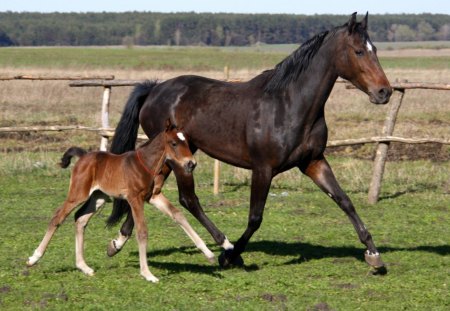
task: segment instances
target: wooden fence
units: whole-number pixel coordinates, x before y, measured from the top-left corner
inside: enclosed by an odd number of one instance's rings
[[[356,145],[372,143],[378,144],[375,157],[372,177],[369,189],[368,199],[369,203],[374,204],[378,201],[390,142],[397,142],[410,144],[425,143],[431,143],[450,144],[450,140],[434,138],[408,138],[392,136],[394,129],[398,113],[402,103],[406,89],[425,89],[446,91],[450,90],[450,84],[426,83],[412,83],[406,82],[395,82],[391,83],[394,92],[389,103],[390,107],[380,136],[364,138],[329,141],[327,147]],[[47,77],[31,76],[23,75],[25,76],[4,77],[0,77],[0,81],[9,80],[70,80],[69,87],[103,87],[103,93],[101,109],[101,126],[96,128],[81,126],[42,126],[20,127],[6,127],[0,128],[0,132],[60,131],[71,130],[79,130],[96,131],[101,135],[100,150],[107,150],[108,139],[114,135],[114,129],[110,128],[109,119],[109,107],[112,87],[133,86],[144,81],[142,80],[115,80],[113,76],[77,77]],[[214,166],[214,192],[216,195],[219,191],[220,162],[216,160]],[[349,89],[355,88],[347,82],[346,87]],[[145,135],[139,135],[139,139],[146,139]],[[228,79],[228,71],[225,67],[225,73]]]

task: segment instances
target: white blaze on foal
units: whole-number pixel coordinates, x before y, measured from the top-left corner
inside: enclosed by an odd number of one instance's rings
[[[371,52],[373,51],[373,45],[368,41],[366,41],[366,46],[368,51]]]
[[[183,133],[179,132],[178,131],[177,136],[181,141],[185,141],[186,139]]]

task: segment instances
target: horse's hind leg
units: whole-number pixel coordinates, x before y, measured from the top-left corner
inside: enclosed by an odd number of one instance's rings
[[[348,216],[356,231],[361,242],[367,247],[367,251],[365,253],[365,259],[368,264],[383,273],[385,270],[384,264],[378,251],[372,239],[371,235],[358,215],[350,199],[340,187],[328,163],[325,158],[322,158],[317,160],[311,161],[306,167],[300,167],[301,171],[311,178],[323,191],[331,197]]]
[[[87,225],[90,219],[95,213],[109,198],[101,192],[97,191],[92,194],[90,199],[76,212],[75,217],[75,222],[76,232],[75,237],[76,259],[76,267],[81,270],[85,274],[90,276],[94,275],[94,270],[87,265],[84,258],[84,232]]]
[[[206,257],[211,263],[215,262],[214,254],[210,251],[203,241],[194,230],[180,210],[173,206],[167,198],[161,193],[152,196],[149,202],[159,209],[159,210],[167,215],[177,222],[200,250],[203,252]]]
[[[74,208],[80,204],[87,199],[87,197],[81,196],[71,197],[69,194],[69,199],[66,200],[61,207],[56,210],[48,226],[47,232],[38,247],[34,252],[32,256],[28,258],[27,265],[32,266],[43,256],[48,245],[52,237],[56,230],[62,223]]]

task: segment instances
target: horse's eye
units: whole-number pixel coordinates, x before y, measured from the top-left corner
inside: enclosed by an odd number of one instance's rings
[[[355,50],[355,54],[358,56],[363,56],[364,52],[361,50]]]
[[[176,147],[177,145],[178,144],[174,141],[172,141],[171,144],[172,147]]]

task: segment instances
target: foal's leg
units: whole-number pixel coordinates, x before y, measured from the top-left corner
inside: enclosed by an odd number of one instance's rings
[[[320,159],[312,161],[305,167],[300,167],[301,171],[308,176],[326,193],[331,197],[348,216],[356,231],[361,242],[367,247],[367,251],[365,253],[365,259],[368,264],[376,269],[380,269],[384,267],[384,263],[382,262],[381,257],[372,239],[371,235],[358,215],[350,199],[340,187],[329,165],[324,157]]]
[[[134,199],[130,199],[129,202],[131,206],[134,222],[136,225],[136,238],[138,243],[139,253],[140,269],[140,273],[147,281],[156,282],[160,281],[150,272],[148,265],[147,258],[147,246],[148,232],[147,227],[145,221],[144,210],[144,201],[140,198],[136,198]]]
[[[34,252],[32,256],[28,258],[27,265],[32,267],[43,255],[52,237],[59,225],[63,224],[62,223],[74,208],[86,200],[87,200],[89,194],[79,194],[75,192],[72,192],[72,188],[69,192],[68,199],[64,202],[62,206],[56,210],[48,226],[47,232],[38,247]]]
[[[202,251],[208,260],[213,264],[215,260],[214,255],[208,248],[203,241],[194,230],[190,225],[184,215],[177,208],[173,206],[165,196],[161,193],[153,195],[149,202],[159,209],[159,210],[167,215],[177,222],[200,250]]]
[[[132,214],[131,210],[130,210],[127,215],[125,222],[123,223],[121,228],[119,231],[118,236],[117,238],[110,241],[107,247],[107,256],[112,257],[122,250],[122,248],[129,239],[131,235],[132,231],[134,227],[134,223]]]
[[[76,212],[75,217],[75,222],[76,232],[75,237],[76,259],[76,267],[81,270],[85,274],[90,276],[94,275],[94,270],[87,265],[84,258],[84,232],[87,225],[90,219],[95,213],[109,198],[101,192],[97,191],[92,194],[92,195],[88,201]]]

